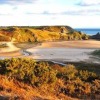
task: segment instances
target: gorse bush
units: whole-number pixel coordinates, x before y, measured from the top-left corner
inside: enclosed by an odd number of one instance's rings
[[[94,73],[96,72],[91,72],[87,70],[83,70],[79,69],[79,70],[74,66],[69,64],[67,65],[63,67],[62,67],[58,65],[54,65],[52,68],[58,71],[57,76],[58,80],[60,78],[62,81],[63,79],[63,85],[60,85],[59,83],[59,88],[60,86],[59,90],[61,94],[62,93],[66,95],[69,95],[75,97],[81,98],[83,94],[87,96],[92,95],[90,94],[95,95],[95,93],[100,93],[99,88],[100,84],[99,80],[100,82],[100,78],[99,74]],[[94,87],[94,91],[93,89]]]
[[[76,74],[77,74],[78,71],[76,70],[75,66],[68,64],[70,65],[68,65],[65,67],[59,68],[62,70],[59,70],[57,75],[58,77],[66,80],[70,80],[74,79]]]
[[[23,81],[30,84],[35,85],[41,85],[45,83],[52,83],[56,81],[56,71],[52,70],[47,63],[41,62],[37,62],[32,59],[24,58],[26,59],[22,58],[24,59],[20,58],[14,58],[10,59],[6,59],[5,61],[2,61],[0,62],[1,68],[0,72],[1,71],[2,73],[2,69],[4,73],[2,74],[6,74],[9,78],[14,78],[18,80]]]
[[[48,64],[49,63],[39,62],[35,67],[34,71],[34,75],[38,78],[38,81],[35,83],[39,84],[37,85],[47,83],[52,83],[56,81],[56,76],[57,72],[51,68]]]
[[[30,85],[38,87],[43,87],[41,86],[47,85],[52,86],[53,92],[54,90],[56,95],[56,93],[58,94],[62,93],[62,94],[71,96],[81,98],[81,97],[83,94],[89,96],[92,94],[94,95],[96,94],[100,94],[100,75],[95,73],[96,72],[91,72],[87,70],[84,70],[78,69],[74,66],[70,64],[67,65],[62,67],[62,66],[55,64],[50,64],[49,62],[37,61],[34,60],[30,58],[14,58],[10,59],[0,60],[0,74],[5,75],[9,80],[12,79],[16,80],[20,82],[23,82]]]
[[[96,79],[97,77],[96,73],[90,72],[89,72],[86,70],[83,70],[79,71],[79,76],[83,81],[87,81],[90,82]]]

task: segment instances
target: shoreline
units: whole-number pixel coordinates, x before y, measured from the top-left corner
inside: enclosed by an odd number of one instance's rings
[[[40,43],[42,44],[40,45],[35,46],[35,48],[47,48],[45,47],[50,48],[54,48],[58,47],[59,49],[59,47],[70,48],[80,48],[85,49],[83,48],[88,49],[100,49],[100,41],[96,40],[90,40],[92,39],[88,40],[77,40],[63,41],[49,41],[48,43],[48,41]]]
[[[91,52],[95,50],[100,49],[100,41],[94,40],[80,40],[76,41],[64,41],[60,42],[62,41],[50,42],[45,42],[34,45],[36,44],[32,44],[26,43],[19,44],[20,48],[21,46],[27,49],[23,49],[16,47],[16,46],[13,42],[7,43],[10,44],[8,48],[10,49],[8,51],[12,51],[10,52],[1,52],[0,54],[0,58],[4,58],[21,57],[27,57],[32,58],[38,60],[48,60],[55,61],[59,62],[57,61],[63,62],[63,61],[67,62],[65,61],[72,62],[78,62],[83,61],[93,63],[97,62],[97,63],[99,62],[100,64],[100,59],[98,60],[95,56],[93,59],[92,55],[90,55]],[[2,48],[4,49],[6,48]],[[7,47],[6,49],[7,51]]]
[[[54,42],[44,42],[39,46],[34,47],[29,49],[27,49],[27,51],[32,53],[31,57],[33,57],[35,59],[44,60],[59,61],[64,62],[62,61],[74,62],[78,62],[82,61],[92,63],[90,62],[95,63],[100,63],[100,60],[96,58],[97,59],[92,58],[92,55],[90,55],[92,51],[93,52],[95,50],[100,49],[100,41],[92,40],[80,40],[76,41],[70,41]]]

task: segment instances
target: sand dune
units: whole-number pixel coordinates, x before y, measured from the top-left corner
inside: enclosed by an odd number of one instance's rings
[[[5,52],[9,52],[18,51],[20,49],[18,48],[14,45],[13,46],[13,42],[1,42],[4,43],[8,46],[5,48],[0,48],[0,52],[3,52],[1,53]]]
[[[14,42],[1,42],[4,43],[8,46],[5,48],[0,48],[0,56],[3,57],[1,56],[5,57],[9,57],[7,56],[11,57],[20,56],[21,54],[19,51],[20,49],[16,47],[13,43]]]

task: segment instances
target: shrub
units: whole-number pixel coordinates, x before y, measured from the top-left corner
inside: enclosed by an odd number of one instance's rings
[[[100,50],[96,50],[92,52],[92,56],[93,55],[100,57]]]
[[[50,91],[56,94],[57,95],[61,94],[60,93],[64,95],[68,95],[73,97],[84,98],[81,96],[87,96],[87,97],[91,95],[100,94],[100,77],[96,73],[88,71],[89,70],[83,70],[83,68],[81,68],[81,70],[76,68],[76,67],[70,64],[66,65],[67,66],[62,66],[55,64],[49,63],[45,61],[36,61],[30,58],[12,58],[10,59],[0,60],[0,74],[5,75],[7,78],[7,80],[13,79],[18,81],[22,83],[23,82],[28,84],[32,86],[36,86],[38,90],[39,89],[45,89],[48,91],[46,92]],[[91,67],[90,65],[89,67]],[[44,91],[46,90],[42,90]]]
[[[77,72],[76,68],[72,65],[71,66],[70,64],[66,66],[61,68],[61,69],[58,73],[58,77],[62,78],[66,80],[71,80],[75,78],[75,74],[77,74]]]
[[[13,58],[11,59],[7,59],[3,61],[0,62],[1,68],[2,68],[1,71],[3,70],[4,73],[1,74],[5,74],[10,78],[14,78],[20,81],[23,81],[30,84],[35,85],[41,85],[45,83],[54,83],[56,80],[56,71],[51,68],[50,67],[48,63],[41,62],[37,62],[32,59],[24,58]]]
[[[83,81],[87,81],[90,82],[97,78],[97,75],[96,74],[92,72],[88,72],[87,70],[83,70],[79,71],[79,76]]]

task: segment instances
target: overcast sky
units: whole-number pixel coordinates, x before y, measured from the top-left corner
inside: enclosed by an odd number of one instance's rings
[[[100,0],[0,0],[0,26],[6,26],[13,25],[24,26],[28,25],[26,26],[47,25],[68,25],[74,28],[100,28]]]

